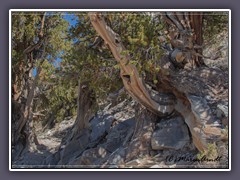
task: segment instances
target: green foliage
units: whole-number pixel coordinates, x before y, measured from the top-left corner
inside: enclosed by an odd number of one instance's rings
[[[205,12],[203,16],[203,37],[205,42],[207,42],[213,38],[214,36],[214,35],[218,34],[223,31],[227,31],[228,29],[228,12]]]
[[[39,34],[41,27],[41,22],[42,16],[45,12],[12,12],[12,27],[11,31],[12,39],[12,68],[13,76],[18,76],[20,80],[23,78],[24,73],[25,73],[23,69],[31,68],[30,70],[36,67],[35,63],[38,63],[34,56],[33,52],[29,55],[24,54],[24,50],[28,47],[32,46],[39,42]],[[44,47],[45,45],[45,54],[43,58],[49,61],[54,62],[55,59],[60,58],[62,54],[66,51],[68,51],[70,46],[70,42],[66,40],[67,37],[68,25],[67,21],[62,18],[60,13],[46,13],[44,27],[43,31],[45,40]]]
[[[46,119],[50,116],[54,115],[56,121],[61,121],[63,120],[65,116],[72,116],[76,115],[76,109],[77,105],[76,103],[77,93],[77,89],[76,84],[71,84],[74,82],[66,82],[64,78],[62,78],[60,74],[56,72],[56,68],[53,64],[46,60],[45,60],[42,65],[42,70],[40,75],[40,80],[38,83],[38,87],[42,92],[36,102],[35,111],[41,110],[45,110],[44,112]]]
[[[42,65],[42,70],[38,84],[39,92],[39,97],[34,101],[35,111],[43,110],[46,115],[54,113],[57,121],[61,121],[67,115],[76,116],[77,100],[77,92],[78,80],[87,83],[89,89],[93,90],[98,102],[103,101],[109,94],[121,88],[123,85],[120,75],[120,69],[119,64],[115,61],[111,52],[103,41],[96,32],[91,23],[87,13],[83,12],[73,12],[68,14],[74,16],[77,23],[71,27],[64,18],[63,13],[57,12],[48,12],[45,19],[44,34],[46,38],[46,52],[44,56],[44,62]],[[108,13],[103,13],[107,23],[119,36],[126,49],[122,54],[127,54],[131,57],[129,63],[136,66],[140,74],[149,74],[154,85],[159,83],[157,77],[158,73],[162,71],[158,64],[161,57],[164,53],[158,38],[160,32],[164,32],[166,27],[159,16],[152,13],[142,12],[110,12]],[[38,34],[40,30],[41,18],[42,12],[32,13],[18,12],[12,14],[12,62],[13,73],[21,77],[19,70],[20,63],[24,63],[25,67],[29,62],[23,60],[27,57],[23,53],[24,49],[30,45],[35,44],[38,40]],[[226,27],[227,17],[224,13],[219,14],[213,13],[208,14],[204,14],[204,37],[207,41],[211,37],[212,33],[217,33]],[[39,67],[40,62],[33,62],[33,68]],[[57,59],[61,59],[61,63],[58,66],[54,65]]]
[[[62,18],[62,14],[58,12],[53,13],[49,12],[46,12],[43,32],[45,40],[44,44],[45,48],[45,52],[43,55],[44,61],[42,64],[38,59],[34,59],[34,55],[33,52],[29,55],[24,54],[24,50],[28,47],[35,44],[39,42],[39,34],[41,27],[41,23],[43,12],[13,12],[12,17],[12,68],[13,76],[19,77],[11,80],[18,79],[18,82],[21,82],[27,68],[32,68],[30,69],[37,68],[41,65],[42,69],[40,76],[40,80],[37,86],[38,88],[37,99],[34,100],[34,111],[44,111],[44,114],[48,115],[52,112],[55,112],[57,118],[63,115],[63,109],[68,111],[70,104],[74,104],[73,101],[76,93],[74,88],[67,88],[61,85],[62,81],[58,81],[59,76],[60,75],[56,74],[57,68],[53,65],[56,61],[57,58],[61,58],[64,54],[66,52],[70,50],[71,41],[67,40],[68,30],[68,22]],[[65,107],[59,110],[61,104],[67,105]],[[44,89],[48,88],[48,90]]]
[[[204,157],[205,156],[206,158],[213,159],[217,158],[218,154],[218,152],[217,147],[215,143],[208,143],[207,150],[199,153],[197,154],[197,158],[200,159]]]

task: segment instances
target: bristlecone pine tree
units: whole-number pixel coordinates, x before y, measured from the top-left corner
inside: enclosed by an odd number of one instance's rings
[[[211,113],[209,104],[203,99],[207,97],[216,102],[224,100],[228,101],[228,88],[225,75],[220,70],[208,68],[204,63],[202,54],[203,34],[202,30],[203,26],[203,18],[202,14],[188,13],[183,13],[179,12],[175,13],[168,12],[160,14],[168,23],[168,33],[172,49],[169,56],[162,56],[157,60],[160,70],[157,75],[156,82],[156,88],[158,92],[164,92],[159,96],[157,101],[151,96],[135,65],[131,63],[131,57],[130,53],[125,53],[127,49],[121,39],[121,36],[114,31],[107,23],[102,13],[88,13],[93,26],[98,33],[109,47],[115,59],[119,64],[121,70],[120,75],[123,81],[124,86],[128,92],[134,99],[156,115],[165,116],[169,115],[174,111],[178,111],[184,118],[190,130],[195,146],[201,151],[207,150],[207,144],[215,141],[219,141],[225,138],[223,135],[220,127],[213,126],[215,119]],[[143,126],[141,137],[151,137],[143,131],[151,131],[143,127],[145,125],[150,126],[151,123],[143,123],[150,120],[144,117],[142,121]],[[205,108],[194,107],[197,103]],[[168,104],[160,99],[167,99]],[[163,46],[163,41],[158,43]]]
[[[78,22],[69,29],[66,20],[59,14],[44,13],[32,14],[12,14],[12,126],[12,145],[17,157],[31,140],[34,130],[30,125],[34,114],[42,114],[45,127],[50,128],[56,119],[60,120],[69,115],[77,115],[73,130],[70,134],[68,140],[70,141],[85,129],[89,127],[88,122],[98,107],[99,103],[103,101],[112,93],[124,87],[126,91],[133,99],[139,103],[139,110],[136,116],[137,123],[132,140],[129,144],[127,159],[150,150],[150,139],[158,117],[168,117],[177,112],[181,114],[189,128],[194,144],[199,151],[205,151],[210,143],[227,140],[220,123],[211,109],[224,102],[228,102],[228,75],[219,69],[208,67],[203,60],[209,58],[203,55],[204,43],[211,37],[211,33],[216,33],[225,28],[228,16],[223,14],[213,21],[207,17],[211,15],[198,12],[110,12],[83,12],[74,14]],[[62,58],[60,66],[54,67],[52,59]],[[34,68],[38,69],[36,75],[32,77],[32,72]]]
[[[36,89],[41,87],[39,85],[39,79],[42,80],[45,69],[42,68],[46,62],[51,62],[60,56],[61,52],[67,49],[69,43],[65,41],[68,24],[64,19],[62,19],[60,13],[32,12],[27,13],[25,12],[12,12],[12,27],[11,31],[12,43],[12,117],[12,150],[14,159],[18,158],[30,145],[39,145],[35,135],[32,121],[35,114],[34,111],[34,106],[39,103],[39,101],[34,103],[34,97],[41,95],[36,93]],[[36,72],[34,76],[33,75],[34,68]],[[35,113],[39,115],[39,112]],[[43,89],[41,89],[42,93]]]

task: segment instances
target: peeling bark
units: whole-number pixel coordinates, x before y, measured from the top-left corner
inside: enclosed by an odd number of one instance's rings
[[[17,133],[19,133],[23,130],[22,129],[26,122],[29,118],[31,111],[32,105],[34,94],[34,93],[38,79],[39,79],[39,74],[41,71],[41,67],[39,67],[37,71],[37,74],[33,81],[31,86],[29,90],[29,92],[26,103],[25,110],[24,109],[23,119],[20,119],[21,124],[20,122]]]
[[[172,24],[177,28],[176,32],[180,33],[180,40],[183,47],[179,48],[175,43],[176,48],[188,51],[181,54],[186,56],[176,63],[183,64],[179,71],[170,68],[175,65],[173,65],[171,60],[163,56],[160,61],[160,66],[164,71],[161,71],[158,76],[159,83],[158,90],[172,93],[176,96],[177,100],[174,107],[175,110],[182,114],[191,132],[195,146],[196,146],[200,152],[206,150],[208,143],[214,140],[216,141],[222,139],[221,128],[211,126],[210,121],[207,126],[203,121],[202,117],[193,112],[193,108],[187,96],[194,94],[201,97],[210,96],[215,99],[223,96],[226,101],[227,89],[221,85],[224,81],[222,73],[209,68],[197,69],[204,64],[198,53],[202,53],[197,48],[202,45],[202,32],[201,28],[202,16],[196,16],[195,14],[187,13],[175,15],[171,13],[167,13],[165,18],[168,23]],[[162,115],[165,113],[160,110],[161,102],[156,102],[151,96],[144,83],[140,77],[135,66],[129,63],[130,59],[130,55],[122,55],[125,49],[118,34],[117,34],[105,23],[104,19],[100,13],[89,13],[92,24],[95,29],[109,47],[116,61],[120,64],[121,72],[121,76],[124,85],[129,94],[138,102],[157,115]],[[170,65],[166,68],[162,60],[166,60]],[[193,36],[187,32],[189,31],[193,31]],[[185,66],[186,63],[191,65]],[[215,78],[215,82],[211,80]],[[166,108],[171,106],[166,105]],[[180,54],[177,52],[176,56]]]
[[[81,83],[79,79],[78,84],[78,89],[77,108],[77,117],[75,121],[74,127],[73,134],[78,134],[80,132],[84,129],[88,129],[89,127],[89,121],[92,116],[93,116],[93,112],[92,108],[94,104],[95,100],[93,93],[89,88],[86,82]],[[75,135],[71,135],[73,136]]]
[[[159,104],[152,100],[152,99],[147,90],[143,84],[143,80],[140,77],[137,70],[135,66],[131,64],[129,64],[130,59],[130,55],[123,55],[124,50],[126,50],[126,49],[122,43],[120,37],[107,26],[106,22],[105,22],[103,17],[98,13],[89,13],[89,14],[92,24],[101,37],[103,38],[105,42],[110,48],[112,52],[114,57],[116,60],[120,65],[121,70],[120,75],[122,79],[124,86],[130,95],[137,101],[146,107],[151,111],[159,115],[165,114],[163,113],[165,112],[160,112],[161,108]]]
[[[174,32],[174,36],[170,36],[170,39],[173,49],[172,53],[178,51],[179,53],[175,54],[171,53],[171,59],[176,62],[179,67],[183,67],[193,69],[200,66],[204,65],[204,62],[202,58],[202,52],[203,34],[202,30],[203,20],[202,13],[200,12],[194,13],[196,12],[190,12],[180,13],[182,12],[173,13],[167,12],[166,14],[162,15],[164,20],[170,25],[171,29],[172,30],[168,33]],[[178,61],[179,57],[178,57],[180,52],[181,52],[181,61]]]
[[[14,148],[12,149],[14,152],[14,159],[16,158],[23,153],[24,149],[25,149],[32,143],[38,146],[38,142],[35,134],[33,129],[33,114],[32,109],[34,94],[37,82],[39,78],[39,74],[41,71],[41,67],[39,67],[37,71],[37,73],[34,79],[29,88],[29,92],[27,97],[26,104],[22,104],[15,101],[11,102],[15,108],[12,109],[12,112],[14,112],[17,114],[12,114],[12,125],[13,123],[12,132],[12,144]]]
[[[32,125],[33,115],[32,109],[35,90],[40,73],[42,69],[41,66],[44,60],[43,58],[45,53],[44,36],[43,30],[44,26],[45,17],[45,13],[43,13],[41,21],[41,27],[39,37],[39,42],[32,46],[28,46],[25,50],[21,49],[25,55],[26,60],[22,60],[21,59],[20,66],[14,71],[13,75],[12,98],[12,103],[14,108],[12,110],[12,144],[13,158],[15,159],[19,157],[28,146],[32,143],[38,146],[38,142],[33,129],[33,123]],[[37,72],[36,77],[32,78],[33,65],[33,61],[32,54],[33,50],[41,48],[43,45],[43,50],[41,58],[39,59],[40,63],[39,67],[37,68]],[[24,61],[26,61],[25,64],[24,66]]]

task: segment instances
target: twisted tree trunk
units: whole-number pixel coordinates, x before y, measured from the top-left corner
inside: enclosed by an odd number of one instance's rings
[[[14,148],[14,158],[18,158],[18,156],[22,154],[23,150],[28,147],[31,143],[38,145],[38,142],[35,134],[33,130],[32,119],[33,121],[33,110],[32,112],[33,101],[36,85],[39,78],[39,75],[41,71],[41,67],[37,68],[37,73],[32,83],[28,82],[30,87],[29,88],[28,94],[25,106],[25,108],[23,104],[13,101],[13,106],[12,113],[13,111],[12,120],[12,144]]]
[[[121,69],[120,75],[124,85],[129,94],[138,102],[154,113],[160,116],[168,115],[174,111],[178,111],[184,118],[189,128],[193,138],[193,142],[200,152],[207,149],[207,144],[215,141],[219,141],[226,138],[220,126],[214,126],[218,119],[211,113],[212,100],[217,103],[222,100],[228,101],[228,81],[226,76],[220,71],[206,67],[203,62],[201,53],[202,37],[202,19],[201,15],[197,15],[190,13],[180,13],[176,14],[172,13],[168,13],[164,14],[164,18],[168,20],[169,24],[173,27],[175,35],[172,36],[171,43],[173,49],[170,57],[164,56],[158,61],[162,71],[158,75],[159,84],[157,84],[159,92],[167,92],[167,94],[162,94],[155,92],[148,88],[139,75],[135,66],[129,63],[130,59],[130,55],[123,55],[126,49],[121,41],[120,37],[107,25],[103,17],[100,13],[89,13],[90,18],[93,26],[97,32],[104,40],[111,50],[114,57],[119,64]],[[168,97],[168,94],[172,94],[175,98]],[[207,101],[205,97],[212,99]]]
[[[18,158],[18,156],[22,154],[24,149],[28,147],[30,143],[38,144],[37,139],[33,131],[33,127],[32,122],[33,114],[32,110],[34,94],[38,79],[39,79],[39,75],[42,69],[41,64],[43,63],[44,59],[43,59],[45,51],[44,38],[43,30],[45,22],[45,12],[41,18],[41,25],[39,35],[39,41],[35,45],[31,45],[26,48],[22,49],[22,50],[26,57],[26,66],[23,66],[24,62],[19,63],[21,64],[18,69],[13,72],[13,76],[12,99],[12,143],[13,149],[12,147],[13,155],[14,159]],[[37,70],[37,74],[33,79],[32,74],[34,66],[33,57],[33,51],[38,49],[43,48],[42,54],[39,60],[40,64]]]

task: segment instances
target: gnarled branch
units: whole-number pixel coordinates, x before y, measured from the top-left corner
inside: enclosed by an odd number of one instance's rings
[[[121,74],[120,73],[124,85],[129,94],[137,101],[141,104],[146,107],[151,111],[155,113],[155,114],[162,115],[166,113],[158,103],[153,100],[145,87],[143,83],[142,78],[140,78],[137,70],[135,66],[131,64],[127,63],[131,60],[129,55],[123,55],[124,50],[126,50],[126,49],[122,43],[120,38],[119,35],[114,32],[106,23],[104,19],[100,13],[89,13],[90,18],[91,22],[95,29],[108,45],[114,57],[119,64],[120,64]]]

